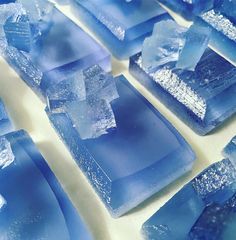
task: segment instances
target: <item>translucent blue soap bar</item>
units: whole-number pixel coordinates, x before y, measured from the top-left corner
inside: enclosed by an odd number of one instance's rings
[[[46,111],[52,123],[67,146],[80,167],[110,212],[112,216],[117,217],[125,213],[191,169],[195,159],[195,155],[190,147],[175,129],[162,117],[160,113],[151,106],[128,82],[122,75],[114,79],[118,95],[114,93],[114,97],[110,99],[111,95],[102,94],[101,96],[95,95],[109,105],[114,115],[113,118],[101,105],[91,110],[82,102],[78,103],[71,99],[64,105],[65,109],[61,106],[57,108],[47,108]],[[97,124],[90,125],[90,132],[94,132],[104,126],[108,127],[115,122],[115,127],[107,132],[96,137],[91,137],[83,138],[84,134],[83,129],[89,130],[88,126],[88,122],[83,123],[82,118],[88,112],[93,119],[96,120]],[[90,76],[93,76],[91,83],[96,84],[106,77],[97,77],[90,72]],[[83,113],[78,115],[78,111]]]
[[[75,71],[85,68],[98,63],[105,71],[110,71],[111,67],[110,62],[110,55],[86,33],[58,10],[50,3],[45,0],[35,0],[33,3],[25,0],[20,0],[19,3],[4,4],[0,6],[0,12],[3,13],[0,17],[0,23],[4,15],[4,11],[8,13],[11,17],[6,19],[3,30],[0,29],[0,34],[4,30],[3,35],[6,39],[0,37],[0,51],[8,62],[18,73],[27,84],[43,99],[47,88],[52,85],[68,76],[73,75]],[[28,27],[30,24],[30,33]]]
[[[80,239],[87,240],[92,240],[91,236],[76,210],[66,195],[43,158],[26,132],[22,131],[18,131],[9,133],[0,137],[0,236],[4,239],[38,239],[53,240],[51,239],[72,240]]]
[[[142,63],[142,57],[140,53],[130,58],[130,73],[134,76],[151,92],[158,98],[180,118],[196,132],[201,135],[205,135],[219,125],[236,112],[236,101],[235,97],[236,83],[236,67],[235,67],[220,56],[211,50],[207,49],[196,67],[195,71],[184,70],[176,68],[176,61],[167,63],[158,67],[152,71],[143,68]]]
[[[13,130],[13,127],[10,121],[7,113],[2,101],[1,100],[0,98],[0,135],[3,135]]]
[[[173,11],[179,14],[185,18],[188,19],[192,19],[194,16],[213,8],[215,0],[189,0],[191,1],[187,0],[159,0],[157,1],[169,8]]]
[[[112,53],[116,57],[120,59],[126,59],[132,55],[140,51],[142,46],[142,43],[146,36],[151,33],[154,24],[164,18],[167,14],[155,0],[146,0],[132,1],[128,3],[126,1],[108,0],[75,0],[78,7],[78,14],[85,24],[89,26],[92,30],[103,42]]]
[[[201,240],[205,239],[210,240],[234,240],[236,235],[236,166],[236,156],[231,154],[232,152],[236,153],[236,145],[231,142],[225,149],[231,149],[229,154],[230,158],[227,158],[210,166],[196,177],[184,187],[143,225],[142,230],[146,240],[178,240],[182,239],[197,240]]]

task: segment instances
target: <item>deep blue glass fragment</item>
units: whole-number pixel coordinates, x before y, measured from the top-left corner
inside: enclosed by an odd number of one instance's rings
[[[0,135],[3,135],[13,130],[13,127],[10,121],[4,105],[2,101],[1,100],[0,98]]]
[[[236,146],[234,143],[235,139],[225,148],[230,150],[230,157],[223,160],[212,165],[195,178],[185,186],[144,224],[142,230],[146,240],[178,240],[182,239],[195,240],[201,240],[205,239],[210,240],[234,240],[236,235],[236,164],[236,155],[231,154],[232,152],[236,153]]]
[[[236,109],[235,91],[236,87],[236,67],[235,67],[220,56],[211,50],[207,49],[196,67],[195,71],[189,71],[176,68],[176,62],[170,62],[161,66],[157,67],[154,71],[150,71],[142,67],[142,57],[140,53],[130,58],[130,73],[134,76],[151,92],[158,98],[180,118],[196,132],[201,135],[205,135],[223,122],[228,118],[235,113]]]
[[[155,0],[150,0],[148,1],[144,0],[132,1],[128,3],[126,1],[108,0],[75,0],[78,11],[78,15],[85,24],[89,26],[92,30],[103,42],[112,53],[116,57],[120,59],[126,59],[141,50],[143,40],[152,32],[153,26],[154,24],[164,18],[168,15]]]
[[[0,235],[5,239],[59,239],[64,240],[79,239],[92,240],[91,236],[77,212],[46,163],[45,161],[26,132],[22,131],[18,131],[9,133],[0,137]]]
[[[66,104],[66,110],[60,107],[56,109],[46,109],[48,115],[52,123],[67,146],[80,167],[112,215],[112,216],[117,217],[125,213],[191,169],[195,156],[190,147],[174,128],[150,105],[127,81],[122,75],[114,79],[119,98],[115,97],[111,102],[105,97],[110,104],[116,121],[116,128],[96,138],[92,138],[82,139],[78,123],[82,115],[76,117],[76,113],[81,106],[75,105],[73,100]],[[94,108],[94,115],[99,110]],[[97,127],[102,126],[99,123]]]
[[[44,99],[47,88],[57,82],[72,74],[80,69],[86,68],[94,64],[98,64],[106,71],[111,71],[110,58],[108,53],[88,35],[79,27],[58,10],[46,1],[40,0],[36,0],[37,4],[21,0],[23,5],[12,3],[0,6],[1,17],[0,15],[0,22],[3,21],[4,13],[13,17],[13,24],[10,19],[5,19],[4,29],[0,30],[0,49],[4,57],[8,62],[17,72],[28,85],[43,99]],[[30,35],[26,24],[15,22],[23,18],[28,18],[31,30],[31,38],[28,42]],[[20,28],[17,27],[18,32],[14,30],[15,24],[20,24]],[[3,30],[5,30],[2,35]]]

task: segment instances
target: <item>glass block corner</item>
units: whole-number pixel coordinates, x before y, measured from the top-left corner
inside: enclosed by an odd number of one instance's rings
[[[13,131],[13,127],[11,122],[8,116],[7,112],[3,103],[1,99],[0,100],[0,135],[3,135],[12,131]]]

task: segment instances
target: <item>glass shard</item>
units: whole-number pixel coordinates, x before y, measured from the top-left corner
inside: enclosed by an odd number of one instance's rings
[[[227,158],[210,166],[185,186],[144,224],[142,230],[147,239],[157,240],[161,239],[165,240],[182,239],[193,239],[200,240],[205,239],[216,240],[220,239],[225,240],[234,240],[236,233],[236,193],[235,189],[236,185],[236,174],[235,155],[229,155],[233,158]],[[231,148],[232,141],[225,149]],[[236,148],[234,144],[234,152]]]

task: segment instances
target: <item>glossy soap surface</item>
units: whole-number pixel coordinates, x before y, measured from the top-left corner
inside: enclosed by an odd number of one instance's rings
[[[63,191],[53,174],[27,134],[23,131],[18,131],[7,134],[0,137],[0,235],[5,239],[59,239],[63,240],[70,239],[78,239],[92,240],[90,234],[70,201]]]
[[[101,0],[97,1],[93,0],[86,1],[82,0],[75,0],[78,5],[78,15],[83,21],[87,25],[92,29],[105,44],[114,55],[116,57],[120,59],[125,59],[141,50],[142,42],[147,35],[151,33],[154,24],[167,15],[163,8],[153,0],[147,1],[143,0],[127,2],[126,1],[106,0]]]
[[[235,207],[236,201],[236,164],[235,151],[236,153],[235,137],[224,150],[227,158],[210,166],[185,186],[170,200],[143,225],[143,234],[145,235],[145,239],[177,240],[184,239],[193,240],[209,239],[216,240],[220,239],[225,240],[234,240],[236,232],[235,228],[236,224],[236,211]]]
[[[116,120],[116,129],[108,133],[97,138],[82,140],[78,132],[71,122],[70,113],[66,114],[65,113],[47,110],[50,120],[68,147],[77,162],[89,179],[91,183],[113,216],[117,217],[125,213],[156,192],[186,172],[191,169],[195,156],[189,146],[174,128],[139,94],[131,86],[122,75],[116,78],[116,85],[119,97],[111,102],[111,106]]]

